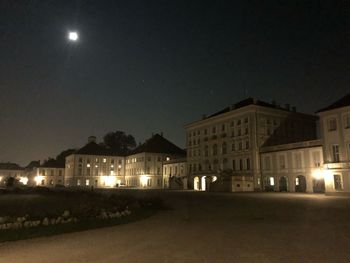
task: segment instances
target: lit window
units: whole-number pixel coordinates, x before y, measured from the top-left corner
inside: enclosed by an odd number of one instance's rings
[[[298,176],[295,180],[295,185],[298,186],[299,186],[299,180]]]
[[[340,161],[339,150],[339,145],[332,145],[333,163],[334,162],[338,162]]]
[[[170,157],[166,157],[166,161],[170,161]]]
[[[89,186],[89,179],[86,179],[85,185],[88,186]]]
[[[91,167],[90,163],[88,163],[87,166],[89,169]]]
[[[274,186],[274,178],[272,177],[269,178],[270,184],[272,186]]]
[[[106,163],[107,159],[106,161],[106,158],[103,158],[103,163]]]

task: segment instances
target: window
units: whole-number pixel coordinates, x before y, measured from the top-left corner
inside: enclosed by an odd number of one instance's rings
[[[335,190],[342,190],[343,188],[342,184],[342,180],[341,175],[337,174],[334,174],[334,186]]]
[[[216,132],[216,127],[214,127],[216,126],[212,127],[212,133],[215,134]]]
[[[62,170],[59,170],[59,176],[62,176]]]
[[[54,176],[54,170],[50,170],[50,176]]]
[[[300,182],[299,181],[299,177],[296,177],[295,180],[295,185],[298,186],[299,186]]]
[[[274,186],[275,185],[274,181],[274,177],[270,177],[269,180],[270,186]]]
[[[339,150],[339,145],[332,145],[332,150],[333,162],[338,162],[340,161]]]
[[[54,184],[53,180],[50,180],[50,185],[54,185]]]
[[[249,146],[249,141],[247,139],[246,144],[246,149],[249,149],[250,145]]]
[[[215,143],[213,146],[213,155],[217,155],[217,146]]]
[[[207,129],[205,129],[204,132],[205,135],[207,135]]]
[[[81,176],[82,174],[82,164],[79,164],[78,171],[78,175]]]
[[[334,118],[330,119],[328,121],[328,131],[333,131],[337,130],[337,126],[336,119]]]
[[[78,161],[79,161],[80,164],[82,162],[82,158],[80,157]]]
[[[346,114],[348,115],[345,115],[344,120],[344,126],[347,130],[348,129],[350,128],[350,114]]]
[[[207,156],[208,156],[208,145],[205,145],[204,151],[204,155]]]
[[[313,152],[312,155],[314,167],[320,167],[320,152],[316,151],[318,152]]]
[[[106,163],[107,159],[106,161],[106,158],[103,158],[103,163]]]
[[[231,148],[232,151],[235,151],[235,142],[233,142]]]
[[[227,146],[225,141],[222,145],[222,154],[226,154],[227,152]]]
[[[246,160],[246,169],[249,170],[250,170],[250,160],[248,157]]]
[[[80,186],[81,184],[81,180],[79,178],[77,181],[77,186]]]
[[[90,182],[90,180],[88,179],[86,179],[85,184],[87,186],[89,186]]]
[[[284,155],[280,155],[279,158],[279,168],[281,169],[285,169],[286,168],[285,161],[285,156]]]
[[[239,161],[239,166],[240,170],[243,170],[243,161],[241,158]]]
[[[232,170],[235,171],[236,169],[236,161],[234,158],[232,161]]]
[[[222,124],[222,129],[220,130],[225,131],[226,127],[225,124]]]
[[[239,145],[238,149],[241,150],[242,150],[242,141],[239,141]]]
[[[294,160],[295,166],[297,169],[301,169],[302,167],[302,162],[301,153],[295,153],[294,156]]]
[[[244,123],[248,123],[248,118],[245,118],[244,121]]]

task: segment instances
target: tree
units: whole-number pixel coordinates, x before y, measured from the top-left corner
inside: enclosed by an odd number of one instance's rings
[[[125,132],[121,131],[117,131],[113,132],[110,132],[105,135],[103,139],[104,143],[105,146],[111,149],[114,153],[123,154],[127,154],[133,149],[136,147],[136,143],[135,139],[131,134],[127,135]]]
[[[70,155],[74,153],[75,151],[75,149],[68,149],[61,152],[61,153],[56,156],[56,159],[57,163],[62,164],[64,165],[65,163],[65,158]]]

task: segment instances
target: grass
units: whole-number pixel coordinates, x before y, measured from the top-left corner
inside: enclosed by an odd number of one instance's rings
[[[136,198],[130,195],[117,195],[109,193],[97,193],[89,191],[75,190],[76,191],[62,189],[58,190],[38,189],[27,189],[18,191],[15,193],[0,194],[0,217],[3,216],[14,218],[26,215],[29,215],[30,220],[41,219],[45,217],[56,218],[61,215],[65,210],[69,210],[73,216],[78,218],[78,223],[72,223],[16,229],[6,230],[0,230],[0,242],[19,240],[43,236],[48,236],[65,233],[80,231],[129,223],[144,219],[154,214],[163,207],[160,199],[140,198]],[[107,219],[104,220],[96,218],[101,210],[112,211],[123,211],[127,207],[132,211],[131,215],[119,218]]]

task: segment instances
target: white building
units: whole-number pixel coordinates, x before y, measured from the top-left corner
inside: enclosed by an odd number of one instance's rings
[[[168,187],[168,177],[163,177],[163,166],[164,162],[181,157],[185,156],[185,151],[181,149],[166,139],[161,135],[155,134],[143,144],[137,147],[131,154],[126,157],[126,171],[125,169],[126,186],[132,187],[153,188],[159,188]]]
[[[5,184],[6,179],[11,177],[16,179],[20,181],[21,183],[25,185],[28,183],[28,179],[25,174],[24,168],[21,167],[17,164],[7,162],[9,163],[0,163],[0,187]]]
[[[114,187],[125,184],[125,157],[123,156],[114,155],[106,148],[96,143],[96,137],[90,136],[86,145],[78,150],[74,153],[66,157],[65,170],[65,186],[91,187]]]
[[[316,116],[296,112],[295,108],[287,105],[283,108],[274,103],[268,103],[250,98],[237,103],[201,120],[185,125],[187,136],[187,168],[191,187],[197,190],[208,190],[209,185],[213,190],[240,191],[262,190],[260,155],[260,150],[263,146],[283,144],[316,139]]]
[[[65,165],[64,163],[60,163],[53,159],[49,159],[49,160],[44,162],[43,164],[38,167],[35,167],[27,172],[27,175],[31,183],[31,185],[38,186],[53,187],[58,186],[62,186],[64,185],[65,175]]]
[[[324,168],[326,191],[330,193],[337,192],[350,192],[350,93],[344,97],[329,106],[318,111],[318,114],[320,118],[320,129],[323,147],[324,163]]]
[[[263,190],[268,191],[308,192],[324,192],[324,181],[322,177],[323,158],[322,149],[322,140],[313,140],[311,141],[307,141],[274,146],[262,147],[260,151],[261,163],[261,174]]]
[[[187,188],[188,181],[187,170],[187,164],[185,156],[184,158],[179,158],[166,161],[163,164],[163,174],[164,188],[178,189],[182,189],[186,190]]]

